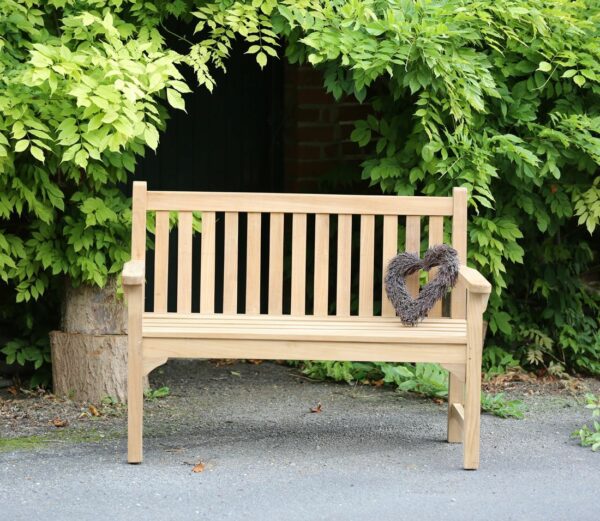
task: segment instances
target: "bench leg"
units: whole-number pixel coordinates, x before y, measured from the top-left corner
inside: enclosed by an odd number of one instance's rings
[[[142,445],[143,419],[143,374],[142,351],[142,323],[141,325],[143,298],[142,287],[129,291],[128,300],[128,414],[128,463],[141,463],[143,458]]]
[[[450,443],[461,443],[463,440],[463,420],[459,415],[453,405],[456,403],[464,405],[464,382],[460,380],[457,376],[450,372],[449,374],[448,389],[448,414],[447,437],[447,441]]]
[[[480,422],[481,400],[481,374],[483,339],[483,322],[482,317],[487,301],[487,295],[477,294],[469,294],[467,309],[467,359],[465,385],[464,428],[464,469],[475,469],[479,468],[480,450]]]

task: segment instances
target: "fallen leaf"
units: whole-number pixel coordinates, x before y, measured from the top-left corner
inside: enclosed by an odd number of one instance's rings
[[[311,413],[321,413],[322,411],[322,406],[321,402],[317,402],[319,403],[314,407],[313,406],[310,410]]]
[[[265,361],[261,359],[248,359],[247,361],[251,364],[255,365],[259,365],[263,363]]]
[[[214,363],[217,367],[231,365],[238,363],[240,361],[237,359],[211,359],[210,361]]]
[[[384,380],[382,379],[374,381],[372,381],[371,384],[376,387],[382,387],[384,384]]]
[[[205,470],[205,466],[204,463],[200,462],[199,462],[192,468],[192,472],[196,473],[200,473],[204,471]]]
[[[59,418],[60,417],[56,417],[49,422],[58,428],[66,427],[68,424],[68,420]]]
[[[15,386],[11,386],[7,389],[8,391],[8,392],[14,396],[16,396],[18,393],[18,391],[16,387]]]
[[[89,412],[94,416],[97,417],[101,416],[101,414],[93,404],[90,404],[88,408]]]
[[[443,404],[444,402],[444,400],[440,398],[434,398],[433,401],[434,403],[439,404]]]
[[[239,377],[241,377],[241,376],[240,372],[234,371],[230,371],[231,375]]]

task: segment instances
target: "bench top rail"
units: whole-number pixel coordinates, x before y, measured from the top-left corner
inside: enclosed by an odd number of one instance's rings
[[[374,195],[289,194],[275,193],[203,192],[147,191],[147,210],[193,211],[205,211],[224,212],[228,211],[274,213],[354,214],[385,215],[424,215],[451,216],[453,212],[453,197],[443,197]]]

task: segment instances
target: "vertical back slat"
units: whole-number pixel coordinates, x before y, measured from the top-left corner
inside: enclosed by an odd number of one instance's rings
[[[347,214],[339,214],[338,219],[337,263],[336,305],[336,314],[339,316],[350,316],[351,271],[351,251],[352,229],[352,216]]]
[[[304,212],[299,214],[293,214],[292,229],[292,255],[291,278],[291,315],[305,315],[306,279],[306,238],[307,216]]]
[[[247,244],[246,297],[246,314],[260,314],[260,279],[261,257],[261,213],[248,213],[247,220]]]
[[[177,313],[191,313],[191,284],[192,262],[192,212],[180,212],[178,217],[178,260],[177,283]]]
[[[382,260],[382,316],[388,317],[392,317],[396,314],[392,304],[387,297],[385,289],[385,275],[387,270],[387,266],[390,260],[397,254],[398,248],[398,217],[395,215],[386,215],[383,219],[383,243],[382,247],[383,251]]]
[[[202,212],[202,219],[201,252],[201,265],[200,282],[201,286],[200,299],[200,312],[208,314],[214,313],[215,268],[215,252],[216,218],[215,212]]]
[[[237,314],[238,262],[238,212],[225,212],[225,218],[224,255],[224,273],[223,296],[223,314]]]
[[[328,316],[329,258],[329,214],[316,214],[315,219],[315,235],[314,298],[314,316]]]
[[[408,252],[415,253],[418,257],[420,254],[420,216],[406,216],[406,244],[405,251]],[[418,296],[419,290],[419,272],[418,272],[411,275],[406,278],[406,286],[411,295],[415,298]]]
[[[359,279],[359,316],[373,316],[373,289],[374,267],[374,215],[361,215],[360,236],[360,256]]]
[[[458,187],[453,189],[453,206],[452,229],[452,242],[453,248],[457,250],[461,266],[466,264],[467,246],[467,192],[466,188]],[[466,288],[459,282],[452,291],[451,300],[451,318],[466,318]]]
[[[443,234],[443,216],[431,216],[429,219],[429,246],[430,248],[435,245],[442,244],[444,239]],[[442,313],[442,301],[440,300],[435,303],[428,315],[430,317],[441,317]],[[437,272],[437,268],[432,268],[429,273],[429,280],[433,280],[436,276]]]
[[[269,314],[282,314],[283,273],[283,245],[284,223],[284,213],[270,213],[270,220],[269,257],[269,281],[268,304],[268,310]]]
[[[169,211],[156,211],[155,236],[155,256],[154,279],[154,312],[159,313],[167,313],[168,284],[168,269],[169,247]]]

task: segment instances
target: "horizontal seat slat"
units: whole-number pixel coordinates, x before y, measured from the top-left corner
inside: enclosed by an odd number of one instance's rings
[[[199,316],[197,313],[176,313],[174,312],[162,313],[145,312],[143,318],[145,322],[149,320],[158,319],[164,320],[171,319],[175,322],[188,320],[192,321],[196,321],[200,318],[211,320],[214,318],[220,321],[230,321],[234,322],[247,321],[292,322],[305,322],[310,324],[321,323],[327,325],[339,323],[346,325],[356,325],[362,323],[377,325],[388,323],[400,325],[400,320],[396,317],[391,317],[371,316],[373,317],[359,316],[343,317],[332,315],[324,317],[316,317],[312,315],[295,316],[291,315],[245,315],[223,314],[219,313]],[[422,327],[423,324],[432,325],[439,324],[464,328],[466,325],[466,319],[454,319],[441,317],[439,318],[427,318],[416,327]]]
[[[453,211],[453,201],[451,197],[367,195],[293,194],[261,193],[204,192],[149,191],[147,197],[147,210],[198,211],[223,212],[227,211],[248,212],[343,214],[402,215],[426,215],[451,216]]]
[[[232,358],[304,360],[339,360],[405,362],[435,362],[445,364],[464,364],[466,360],[466,345],[438,344],[421,344],[417,345],[382,343],[317,341],[309,342],[278,339],[270,340],[203,339],[171,338],[168,342],[161,338],[143,338],[144,358],[148,360],[171,358]]]
[[[312,320],[283,320],[264,315],[238,320],[238,317],[224,315],[200,316],[187,315],[183,318],[177,315],[164,314],[160,315],[146,314],[142,321],[143,338],[165,338],[263,340],[351,342],[407,344],[466,344],[466,326],[464,321],[441,320],[432,322],[426,321],[415,327],[405,327],[398,320],[394,321],[373,317],[370,322],[365,319],[361,322],[349,319],[344,320],[312,317]]]

